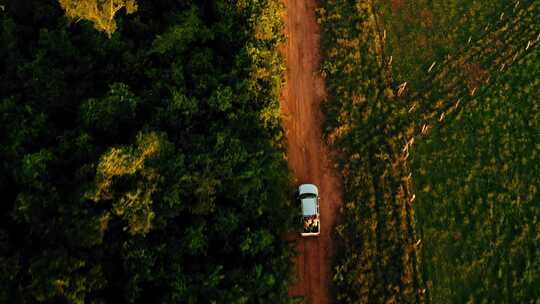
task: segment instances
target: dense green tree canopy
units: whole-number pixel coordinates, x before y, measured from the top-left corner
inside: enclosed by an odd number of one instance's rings
[[[137,13],[126,15],[121,9],[105,30],[89,13],[101,18],[106,3],[112,3],[115,10],[125,5],[127,14],[135,9],[134,1],[8,1],[0,16],[0,190],[2,194],[0,234],[0,302],[95,303],[227,303],[286,302],[291,246],[279,237],[292,228],[296,218],[286,195],[290,183],[282,148],[278,104],[283,67],[275,45],[282,39],[279,1],[188,1],[137,1]],[[92,21],[71,22],[72,18]]]

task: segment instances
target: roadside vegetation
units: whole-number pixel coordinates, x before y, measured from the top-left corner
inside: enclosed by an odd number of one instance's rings
[[[340,246],[336,259],[334,279],[338,301],[345,303],[428,303],[532,302],[539,297],[533,286],[538,281],[532,269],[537,269],[536,239],[534,202],[538,201],[536,160],[538,149],[538,133],[535,92],[539,73],[535,61],[540,31],[536,21],[540,15],[540,3],[533,1],[499,3],[420,1],[414,4],[397,1],[370,3],[334,0],[323,2],[319,13],[323,32],[322,49],[323,55],[322,72],[326,79],[329,96],[323,108],[327,118],[325,130],[327,139],[337,152],[336,157],[344,176],[345,200],[341,224],[335,229]]]
[[[127,1],[129,7],[114,12],[115,20],[104,30],[69,0],[60,2],[71,7],[68,15],[82,20],[70,20],[56,1],[9,1],[0,11],[0,189],[2,194],[0,236],[0,303],[286,303],[292,246],[280,238],[284,233],[298,228],[297,208],[288,202],[289,176],[283,150],[279,108],[279,97],[284,66],[276,48],[282,38],[281,1],[136,1]]]
[[[380,58],[380,41],[376,33],[375,19],[368,2],[345,1],[324,1],[319,12],[319,21],[322,27],[322,73],[325,78],[329,97],[323,107],[326,115],[325,136],[338,153],[337,162],[343,174],[344,190],[344,204],[341,217],[342,222],[336,227],[338,245],[334,275],[335,295],[338,303],[413,303],[422,301],[413,211],[411,207],[407,179],[408,169],[401,155],[401,136],[390,122],[391,114],[401,106],[393,100],[394,91],[386,85],[384,67]]]

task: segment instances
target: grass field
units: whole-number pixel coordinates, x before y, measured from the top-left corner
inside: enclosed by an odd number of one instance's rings
[[[382,51],[393,86],[407,81],[407,92],[403,99],[412,113],[404,124],[431,127],[410,150],[410,164],[415,195],[416,228],[422,245],[422,280],[426,285],[426,303],[540,303],[540,230],[537,226],[540,214],[538,186],[540,179],[540,99],[536,93],[540,88],[540,54],[537,47],[539,28],[534,18],[540,16],[540,8],[532,1],[510,2],[490,1],[389,1],[378,4],[379,35],[387,40]]]
[[[496,0],[454,0],[450,1],[430,0],[417,0],[413,1],[399,0],[387,0],[374,3],[378,16],[381,34],[386,37],[385,49],[384,51],[387,61],[392,57],[390,64],[395,81],[408,81],[410,86],[421,85],[428,69],[433,62],[441,62],[449,55],[456,54],[469,47],[470,43],[478,40],[496,26],[501,13],[515,4],[509,2]],[[503,14],[502,19],[506,18]]]
[[[537,223],[540,218],[539,194],[540,166],[540,97],[531,93],[540,91],[540,63],[540,55],[538,51],[501,77],[479,98],[473,100],[443,126],[435,128],[429,136],[411,151],[411,164],[417,199],[416,210],[418,231],[423,241],[423,273],[432,303],[536,303],[540,295],[540,228]]]
[[[334,278],[336,303],[421,303],[423,298],[419,272],[414,219],[411,207],[408,186],[402,179],[409,173],[396,152],[401,149],[401,138],[396,125],[391,123],[392,113],[399,113],[400,105],[394,101],[392,89],[387,88],[378,48],[378,38],[375,31],[375,19],[369,3],[344,0],[325,1],[319,13],[323,33],[322,46],[323,61],[322,68],[329,96],[324,105],[326,138],[335,150],[339,151],[338,161],[343,177],[345,202],[342,211],[342,221],[336,228],[336,239],[339,245],[334,266]]]
[[[341,224],[335,229],[340,246],[335,264],[336,298],[342,303],[537,303],[540,263],[538,219],[539,141],[540,128],[539,101],[535,94],[540,89],[538,55],[540,36],[540,2],[529,0],[516,2],[486,1],[408,1],[358,2],[346,0],[328,0],[322,6],[319,19],[323,29],[323,57],[322,72],[326,79],[329,96],[323,108],[327,118],[325,128],[327,139],[338,152],[338,159],[344,178],[345,201]]]

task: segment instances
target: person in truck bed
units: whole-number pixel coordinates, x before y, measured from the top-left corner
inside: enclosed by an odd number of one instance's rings
[[[319,201],[318,190],[316,186],[312,184],[301,184],[298,189],[298,199],[300,202],[302,211],[303,229],[302,236],[314,236],[320,234],[319,206]]]

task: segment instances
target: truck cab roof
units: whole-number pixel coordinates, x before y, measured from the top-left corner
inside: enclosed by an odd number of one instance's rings
[[[316,215],[317,213],[317,198],[315,195],[311,195],[307,194],[310,195],[302,198],[301,197],[302,214],[303,216],[307,216]]]

